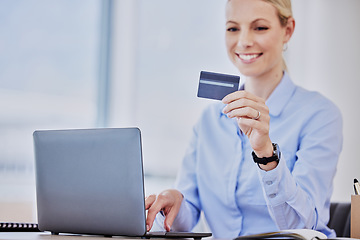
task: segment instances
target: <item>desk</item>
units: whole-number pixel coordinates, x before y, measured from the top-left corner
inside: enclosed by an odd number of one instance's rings
[[[69,234],[51,235],[51,233],[47,232],[0,232],[0,240],[135,240],[139,239],[142,240],[142,238],[140,237],[131,237],[117,236],[107,237],[100,235],[81,235]],[[160,239],[163,240],[170,239],[168,238],[157,238],[153,237],[155,238],[150,238],[150,240]],[[181,238],[175,239],[173,238],[169,240],[181,240]],[[193,238],[189,238],[187,239],[193,240]],[[201,239],[206,239],[205,237]],[[209,239],[209,237],[206,238]]]
[[[117,236],[110,238],[102,236],[96,235],[74,235],[68,234],[52,235],[49,233],[27,232],[0,232],[0,239],[3,240],[101,240],[122,239],[122,240],[129,239],[142,239],[140,238],[129,238]]]

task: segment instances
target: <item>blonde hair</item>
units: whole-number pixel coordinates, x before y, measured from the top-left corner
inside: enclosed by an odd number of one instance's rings
[[[292,9],[291,0],[261,0],[268,3],[269,3],[274,6],[277,10],[279,19],[282,26],[285,27],[289,18],[293,16]]]
[[[279,19],[281,24],[283,27],[286,26],[288,18],[293,17],[291,0],[261,0],[268,3],[269,3],[274,6],[277,10]],[[229,3],[232,0],[228,0]]]

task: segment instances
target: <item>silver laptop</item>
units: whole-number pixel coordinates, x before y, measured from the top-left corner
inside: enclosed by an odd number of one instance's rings
[[[208,233],[146,232],[146,218],[144,196],[144,179],[142,158],[141,135],[139,128],[107,128],[101,129],[51,130],[35,131],[33,135],[34,139],[35,166],[36,172],[36,188],[38,219],[38,226],[41,231],[49,231],[54,234],[64,233],[85,234],[93,234],[111,236],[121,236],[181,238],[198,238],[212,236]]]

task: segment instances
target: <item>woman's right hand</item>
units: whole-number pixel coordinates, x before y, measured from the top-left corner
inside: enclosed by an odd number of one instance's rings
[[[172,225],[180,209],[181,204],[183,199],[183,195],[177,190],[173,189],[169,189],[162,192],[158,195],[149,195],[145,200],[145,208],[148,212],[146,222],[147,232],[151,229],[156,216],[161,210],[165,217],[164,223],[164,227],[166,231],[170,231]]]

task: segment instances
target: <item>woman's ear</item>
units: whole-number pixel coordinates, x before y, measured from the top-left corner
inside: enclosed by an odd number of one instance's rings
[[[289,17],[287,21],[287,25],[285,27],[285,33],[284,40],[284,44],[288,42],[293,34],[295,29],[295,19],[293,17]]]

